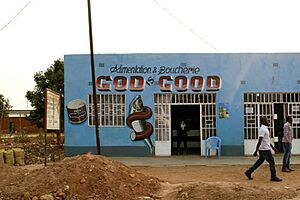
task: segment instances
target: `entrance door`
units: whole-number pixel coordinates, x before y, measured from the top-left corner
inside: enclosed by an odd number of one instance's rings
[[[200,105],[171,105],[171,120],[172,118],[171,125],[171,151],[172,155],[182,155],[193,154],[200,155],[201,150],[200,127]]]
[[[187,152],[189,154],[198,154],[204,155],[204,150],[200,148],[204,143],[206,138],[210,136],[216,135],[216,93],[204,93],[190,94],[154,94],[154,98],[155,134],[155,156],[169,156],[173,154],[172,151],[174,146],[172,136],[176,136],[176,122],[182,117],[187,118],[190,125],[188,133]]]
[[[284,108],[284,104],[274,104],[274,142],[275,146],[278,150],[278,152],[283,152],[282,146],[283,128],[285,115]]]

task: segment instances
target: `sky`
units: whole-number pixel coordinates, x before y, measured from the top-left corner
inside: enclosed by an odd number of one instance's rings
[[[300,0],[149,0],[90,0],[92,9],[92,21],[94,50],[95,54],[116,53],[245,53],[300,52],[300,31],[299,24],[300,14],[299,10]],[[25,96],[27,91],[34,90],[35,83],[33,77],[36,72],[44,71],[52,65],[55,60],[70,54],[90,54],[89,44],[88,21],[87,0],[0,0],[0,94],[9,99],[10,103],[15,110],[22,109],[32,109]]]

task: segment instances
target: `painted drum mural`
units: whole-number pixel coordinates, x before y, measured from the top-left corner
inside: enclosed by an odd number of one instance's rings
[[[143,102],[141,96],[137,95],[131,102],[129,106],[129,115],[127,119],[127,125],[134,130],[130,133],[130,137],[132,141],[140,140],[144,140],[149,149],[152,154],[153,151],[153,145],[150,138],[153,132],[153,125],[145,120],[151,118],[152,114],[152,110],[148,107],[147,106],[143,106]]]
[[[87,119],[86,102],[80,99],[76,99],[71,101],[67,104],[67,108],[69,120],[70,122],[75,124],[79,124],[85,121]]]

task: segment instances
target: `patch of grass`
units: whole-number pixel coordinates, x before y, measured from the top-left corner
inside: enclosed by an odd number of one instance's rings
[[[30,142],[30,139],[25,132],[21,131],[23,132],[21,132],[14,137],[14,143],[25,143]]]

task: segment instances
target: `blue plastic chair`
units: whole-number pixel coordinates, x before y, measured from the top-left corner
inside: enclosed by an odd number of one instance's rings
[[[220,159],[221,151],[221,139],[219,137],[215,136],[212,136],[208,138],[205,141],[205,154],[206,158],[209,157],[210,157],[210,150],[216,150],[217,156],[218,154],[218,159]]]

